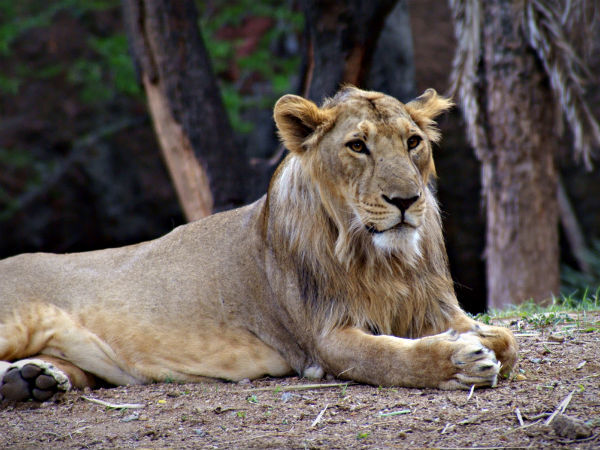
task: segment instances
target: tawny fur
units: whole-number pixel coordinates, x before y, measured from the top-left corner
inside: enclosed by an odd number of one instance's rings
[[[508,372],[516,360],[516,342],[508,330],[476,325],[458,306],[448,268],[438,207],[429,183],[435,174],[431,145],[440,138],[433,119],[452,105],[430,89],[420,98],[405,105],[383,94],[346,87],[320,107],[298,96],[284,96],[275,107],[274,115],[281,138],[290,152],[273,177],[267,195],[251,205],[185,225],[156,240],[128,247],[69,255],[31,254],[0,261],[0,360],[12,361],[37,355],[49,355],[114,384],[143,383],[168,379],[191,381],[213,378],[236,380],[295,372],[309,376],[332,375],[374,384],[452,388],[494,385],[499,367],[490,348]],[[414,199],[403,211],[397,199]],[[443,333],[453,327],[457,333]]]

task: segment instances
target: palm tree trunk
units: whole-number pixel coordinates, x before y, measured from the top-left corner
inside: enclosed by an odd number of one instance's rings
[[[515,13],[518,9],[516,4],[502,0],[488,0],[482,3],[483,47],[484,97],[487,103],[484,108],[488,149],[478,152],[483,165],[483,185],[487,214],[486,260],[488,280],[488,306],[498,308],[511,303],[518,303],[531,298],[539,302],[558,292],[559,286],[558,211],[557,193],[558,177],[555,162],[558,140],[553,130],[555,123],[553,100],[547,77],[534,52],[529,49],[520,29],[520,22]]]

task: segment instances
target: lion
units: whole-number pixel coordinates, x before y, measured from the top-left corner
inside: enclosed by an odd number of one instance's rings
[[[157,239],[126,247],[63,255],[41,253],[20,255],[0,261],[0,395],[7,400],[46,400],[61,392],[101,384],[124,385],[166,381],[194,382],[211,379],[235,381],[296,374],[313,380],[328,376],[379,386],[452,389],[495,386],[499,375],[510,371],[517,358],[517,343],[508,329],[475,323],[459,306],[449,272],[439,210],[431,183],[436,174],[431,147],[441,137],[433,119],[451,107],[451,102],[431,89],[406,105],[387,95],[348,86],[319,106],[297,95],[284,95],[274,106],[274,117],[280,137],[289,152],[272,177],[267,194],[252,204],[186,224]]]

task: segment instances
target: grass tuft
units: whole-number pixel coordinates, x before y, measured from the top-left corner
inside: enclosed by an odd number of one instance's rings
[[[600,310],[600,287],[597,287],[592,293],[589,288],[584,289],[581,295],[576,291],[568,295],[561,294],[561,297],[552,297],[549,303],[543,304],[535,303],[532,299],[517,305],[511,305],[502,310],[495,309],[491,309],[487,312],[477,314],[472,317],[476,320],[488,324],[494,319],[519,318],[538,326],[545,326],[572,321],[566,313],[570,312],[593,311]]]

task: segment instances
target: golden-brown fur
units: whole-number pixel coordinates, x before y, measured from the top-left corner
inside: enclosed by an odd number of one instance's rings
[[[0,360],[13,361],[34,356],[60,358],[56,367],[69,366],[117,385],[171,379],[195,381],[208,377],[236,380],[269,374],[280,376],[294,371],[315,378],[327,374],[377,385],[425,386],[447,388],[494,385],[500,367],[495,354],[508,372],[516,360],[516,343],[509,330],[475,324],[458,306],[448,269],[437,203],[428,183],[435,174],[431,145],[440,138],[433,119],[452,105],[432,91],[405,105],[383,94],[346,87],[320,107],[298,96],[285,96],[275,105],[274,116],[281,138],[290,152],[273,177],[267,196],[248,206],[185,225],[156,240],[132,246],[73,255],[23,254],[0,262]]]

